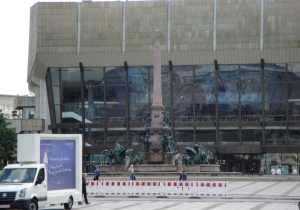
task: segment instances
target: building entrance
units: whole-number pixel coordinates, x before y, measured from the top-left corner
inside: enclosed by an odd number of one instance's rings
[[[259,173],[260,165],[260,160],[227,160],[228,163],[226,167],[226,171],[231,172],[240,172],[244,174],[250,174],[248,175],[255,174]]]

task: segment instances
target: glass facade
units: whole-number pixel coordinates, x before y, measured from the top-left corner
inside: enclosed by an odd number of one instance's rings
[[[280,146],[299,145],[300,134],[299,136],[300,104],[300,63],[289,63],[287,64],[266,64],[230,65],[196,65],[162,66],[162,84],[163,102],[165,109],[171,112],[172,133],[177,143],[176,150],[183,153],[186,145],[200,144],[210,149],[215,153],[217,163],[221,164],[224,171],[236,170],[246,172],[250,166],[263,167],[268,170],[273,167],[286,166],[298,167],[298,154],[290,153],[273,153],[265,149],[269,146]],[[50,110],[55,117],[55,122],[51,122],[57,133],[82,133],[81,121],[83,111],[85,118],[85,144],[86,152],[89,156],[86,165],[93,165],[99,152],[91,152],[90,148],[96,148],[100,151],[114,148],[116,142],[127,148],[138,146],[139,137],[145,135],[143,112],[150,111],[152,101],[153,79],[153,67],[147,66],[119,66],[117,67],[92,67],[84,68],[83,75],[84,83],[81,87],[81,74],[79,68],[49,68],[49,74],[51,78],[48,88],[52,90],[54,110]],[[222,148],[231,147],[232,145],[245,146],[244,148],[259,148],[261,149],[230,152],[223,152]],[[81,106],[84,99],[84,108]],[[247,157],[252,157],[252,162]],[[93,167],[87,168],[93,171]]]

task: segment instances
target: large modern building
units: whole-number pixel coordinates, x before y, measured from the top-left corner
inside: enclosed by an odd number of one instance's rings
[[[37,3],[31,7],[28,77],[29,90],[34,92],[36,97],[35,112],[36,117],[45,119],[46,133],[82,133],[84,138],[84,158],[85,170],[90,171],[97,162],[99,154],[105,149],[113,149],[117,142],[124,147],[139,149],[138,143],[141,136],[145,135],[145,123],[143,113],[151,109],[153,84],[153,52],[156,33],[159,37],[161,50],[163,102],[165,107],[171,114],[172,134],[176,140],[176,151],[185,152],[185,147],[198,144],[213,152],[223,171],[240,171],[245,173],[252,169],[257,172],[261,166],[268,172],[273,168],[282,167],[283,173],[288,173],[288,167],[296,167],[299,172],[300,155],[300,0],[166,0],[146,1],[137,1],[53,3]]]

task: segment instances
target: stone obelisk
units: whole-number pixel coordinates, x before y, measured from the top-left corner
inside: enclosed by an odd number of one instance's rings
[[[153,89],[153,99],[151,107],[151,126],[146,129],[150,131],[150,135],[148,140],[150,145],[149,146],[149,151],[147,157],[149,163],[164,163],[163,140],[163,130],[164,128],[162,124],[163,118],[163,113],[164,107],[162,103],[162,93],[161,70],[161,57],[160,46],[157,34],[154,49],[154,66]]]

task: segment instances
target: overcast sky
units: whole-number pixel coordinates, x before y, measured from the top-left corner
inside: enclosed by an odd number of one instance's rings
[[[79,0],[1,0],[0,24],[1,28],[0,39],[1,62],[0,66],[1,70],[0,79],[0,94],[15,95],[25,95],[29,94],[27,80],[28,47],[29,41],[29,29],[30,11],[30,7],[37,2],[82,2]]]

